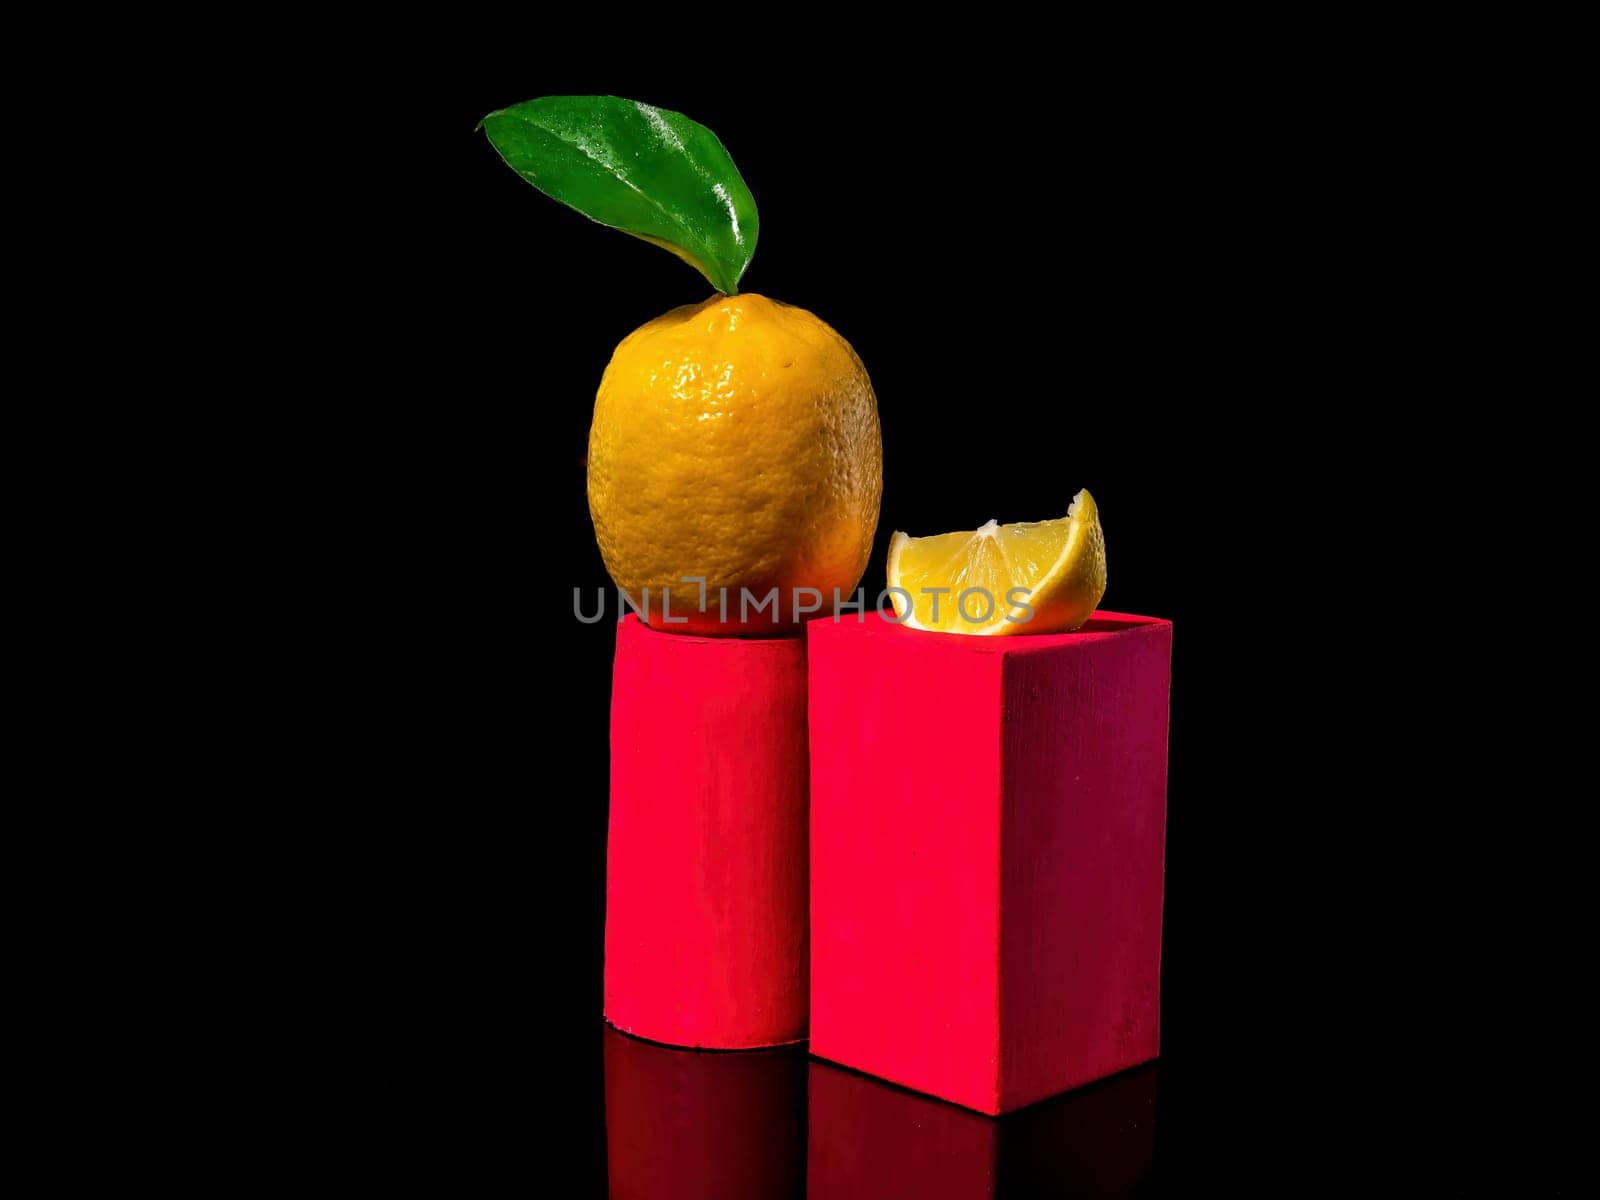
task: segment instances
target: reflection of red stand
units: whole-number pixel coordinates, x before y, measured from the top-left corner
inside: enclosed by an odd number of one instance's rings
[[[876,1200],[904,1196],[927,1200],[984,1200],[989,1197],[1127,1195],[1149,1172],[1153,1163],[1156,1066],[1151,1064],[996,1121],[816,1061],[810,1064],[807,1175],[809,1200]]]
[[[864,622],[817,620],[810,624],[812,971],[811,1049],[817,1055],[983,1112],[1000,1114],[1150,1059],[1157,1055],[1171,624],[1161,620],[1101,612],[1077,633],[997,639],[913,632],[869,614]]]
[[[635,1041],[607,1027],[604,1034],[607,1149],[610,1196],[619,1200],[799,1200],[804,1194],[806,1056],[802,1047],[749,1053],[696,1053]]]
[[[604,1007],[609,1022],[628,1033],[675,1045],[729,1048],[770,1046],[804,1038],[808,1029],[806,648],[804,638],[706,638],[653,631],[630,615],[619,627],[613,680]]]

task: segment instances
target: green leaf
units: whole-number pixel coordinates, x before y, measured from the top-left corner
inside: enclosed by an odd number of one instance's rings
[[[758,217],[753,197],[720,141],[711,131],[678,113],[610,96],[550,96],[524,102],[488,115],[480,125],[506,163],[539,190],[596,221],[662,246],[695,266],[720,292],[733,293],[753,254],[758,236]]]

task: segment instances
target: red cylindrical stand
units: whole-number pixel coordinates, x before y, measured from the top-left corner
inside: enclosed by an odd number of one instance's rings
[[[806,1037],[808,1007],[808,768],[806,646],[804,637],[764,639],[710,638],[657,632],[629,615],[618,628],[611,715],[611,774],[607,877],[605,1015],[627,1033],[674,1045],[730,1049],[777,1045]]]

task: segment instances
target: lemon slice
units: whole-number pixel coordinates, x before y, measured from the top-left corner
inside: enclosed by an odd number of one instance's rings
[[[1079,628],[1089,617],[1105,592],[1106,557],[1097,508],[1087,489],[1078,492],[1064,518],[999,526],[993,519],[977,530],[914,538],[896,531],[889,545],[887,577],[896,614],[909,628],[981,636],[1051,633]]]

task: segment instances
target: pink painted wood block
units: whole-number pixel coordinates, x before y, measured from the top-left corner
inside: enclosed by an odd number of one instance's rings
[[[630,614],[618,628],[613,684],[604,994],[605,1015],[613,1025],[631,1034],[674,1045],[731,1049],[776,1045],[805,1037],[807,1012],[807,818],[806,647],[804,638],[747,639],[698,637],[653,631]]]
[[[1071,634],[993,639],[908,631],[869,613],[865,621],[815,621],[809,626],[811,783],[811,1049],[817,1055],[988,1114],[1004,1113],[1150,1059],[1158,1055],[1160,948],[1172,624],[1158,619],[1103,612]]]

